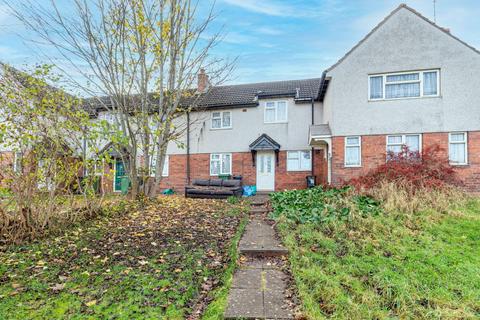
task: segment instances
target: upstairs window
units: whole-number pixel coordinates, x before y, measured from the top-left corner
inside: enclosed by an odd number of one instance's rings
[[[287,171],[310,171],[311,169],[311,152],[307,150],[305,151],[288,151],[287,154]]]
[[[217,112],[212,112],[212,121],[211,128],[214,129],[227,129],[232,128],[231,113],[230,111],[225,111],[219,112],[221,111]]]
[[[273,101],[269,102],[266,102],[265,107],[265,111],[264,122],[267,123],[278,123],[287,122],[287,105],[286,101]]]
[[[439,95],[439,70],[429,70],[423,71],[373,75],[369,76],[369,100],[377,100],[396,99],[422,97],[437,96]]]

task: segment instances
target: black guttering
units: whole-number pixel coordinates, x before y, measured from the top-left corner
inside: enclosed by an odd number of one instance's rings
[[[330,80],[326,77],[327,71],[326,69],[322,74],[320,87],[319,90],[317,100],[323,102]]]

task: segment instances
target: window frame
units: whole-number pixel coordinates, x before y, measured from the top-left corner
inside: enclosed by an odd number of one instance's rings
[[[455,166],[464,166],[469,165],[468,158],[468,132],[466,131],[461,131],[457,132],[449,132],[448,141],[448,151],[449,161],[450,165]],[[452,162],[450,158],[451,144],[464,144],[465,148],[465,161],[464,163],[460,163]],[[452,141],[451,138],[452,134],[463,134],[464,136],[464,140],[462,141]]]
[[[392,100],[415,99],[423,98],[440,97],[440,69],[428,69],[424,70],[419,70],[396,72],[388,73],[368,74],[368,101],[387,101]],[[419,83],[420,87],[420,96],[411,97],[386,98],[386,86],[393,84],[404,84],[407,83]],[[434,71],[437,75],[436,79],[437,89],[437,93],[434,95],[424,95],[424,73],[430,73]],[[371,81],[370,79],[375,77],[382,77],[382,98],[371,98]],[[388,82],[386,80],[389,75],[390,76],[409,74],[413,74],[418,72],[419,76],[419,80],[411,80]]]
[[[232,112],[230,111],[212,111],[211,114],[210,125],[211,123],[210,129],[213,130],[222,130],[231,129],[233,128],[232,117]],[[213,127],[213,120],[219,118],[214,118],[214,116],[212,116],[216,113],[220,113],[220,127],[218,128]],[[230,126],[224,126],[223,123],[224,115],[225,113],[229,113],[230,115]]]
[[[168,177],[169,175],[169,159],[170,155],[165,155],[164,165],[162,169],[162,177]],[[156,156],[154,153],[150,158],[150,177],[155,177],[155,173],[156,173],[154,169],[156,164]],[[154,161],[155,158],[155,163]],[[166,170],[166,174],[165,172]]]
[[[350,168],[361,167],[362,165],[362,141],[361,136],[345,136],[344,145],[344,167]],[[359,163],[357,164],[347,164],[347,148],[350,147],[354,147],[359,149]],[[348,138],[358,138],[359,140],[358,145],[347,145],[347,142]]]
[[[210,176],[228,175],[232,175],[232,153],[211,153],[210,156],[209,166],[210,166],[209,170]],[[214,161],[219,161],[220,163],[220,168],[219,173],[212,173],[212,159],[214,155],[219,155],[220,157],[220,159]],[[229,164],[230,172],[222,172],[223,166],[222,168],[222,164],[226,155],[229,155]]]
[[[287,151],[286,160],[286,167],[287,171],[292,172],[300,172],[311,171],[312,169],[312,154],[311,150],[305,149],[307,150],[293,150]],[[299,165],[298,168],[290,168],[289,163],[289,157],[290,153],[296,153],[298,156]],[[301,163],[302,153],[306,153],[308,152],[310,156],[310,162],[309,160],[310,165],[308,169],[305,169],[301,167]]]
[[[418,133],[411,133],[407,134],[392,134],[386,135],[386,149],[385,147],[386,153],[386,161],[388,161],[388,151],[389,153],[388,146],[391,145],[396,146],[400,145],[401,146],[406,145],[406,137],[409,136],[418,136],[419,138],[419,147],[417,152],[421,155],[422,151],[422,141],[423,139],[422,134]],[[390,137],[394,137],[396,136],[401,136],[402,140],[401,143],[389,144],[388,139]]]
[[[264,104],[264,123],[267,124],[286,123],[288,123],[288,101],[286,100],[276,100],[274,101],[266,101]],[[280,103],[285,103],[285,119],[283,120],[278,120],[278,104]],[[273,121],[267,121],[267,116],[266,118],[267,110],[268,109],[274,109],[275,111],[275,120]],[[267,107],[269,103],[273,103],[275,107]]]

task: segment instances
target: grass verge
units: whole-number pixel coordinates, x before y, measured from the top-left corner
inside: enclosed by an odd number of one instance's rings
[[[480,312],[480,200],[473,199],[465,204],[451,204],[456,209],[445,212],[429,210],[413,213],[394,212],[363,216],[359,215],[351,219],[326,221],[322,223],[299,223],[279,214],[279,230],[290,252],[291,269],[301,298],[303,311],[309,319],[341,318],[348,319],[479,319]]]
[[[230,289],[234,273],[236,268],[239,255],[237,247],[243,233],[248,222],[248,218],[246,216],[239,225],[238,232],[232,240],[230,251],[229,249],[230,263],[227,268],[222,279],[222,286],[212,292],[213,300],[209,304],[204,313],[201,320],[222,320],[226,308],[227,302],[228,293]]]

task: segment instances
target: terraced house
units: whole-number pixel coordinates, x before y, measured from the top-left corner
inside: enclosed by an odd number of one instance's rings
[[[177,148],[173,143],[168,149],[169,159],[163,186],[179,188],[193,178],[204,178],[221,175],[241,175],[245,184],[255,184],[259,190],[276,190],[306,187],[306,176],[313,175],[318,183],[331,183],[335,185],[366,172],[386,161],[387,151],[398,152],[404,144],[412,150],[420,150],[435,144],[439,145],[469,189],[480,190],[480,96],[477,91],[480,86],[480,52],[405,5],[400,5],[343,57],[316,79],[312,79],[214,87],[210,89],[203,100],[205,109],[190,116],[199,120],[191,128],[186,149]],[[199,74],[199,89],[204,89],[206,77]]]
[[[209,87],[206,73],[198,74],[198,93],[202,95],[200,109],[192,111],[187,117],[188,129],[179,143],[170,143],[167,152],[168,156],[163,173],[163,187],[181,191],[192,179],[215,177],[223,175],[241,176],[244,184],[256,185],[258,190],[268,191],[306,187],[306,176],[316,176],[316,184],[327,183],[337,185],[349,179],[365,173],[386,161],[388,151],[399,152],[404,144],[412,150],[420,150],[438,143],[469,190],[480,191],[480,69],[480,52],[456,37],[447,29],[440,27],[406,5],[400,5],[336,63],[313,79]],[[120,174],[124,165],[118,160],[114,170]],[[118,181],[111,184],[114,191],[118,191]]]

